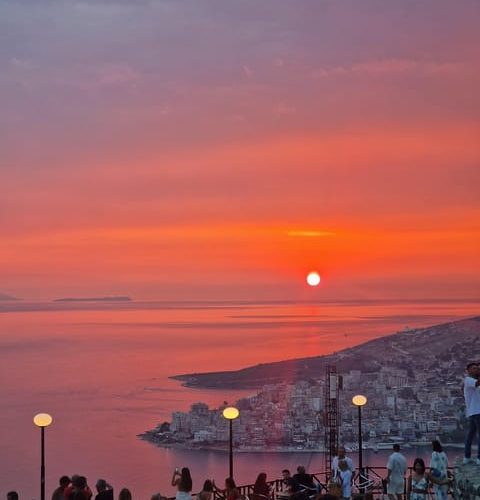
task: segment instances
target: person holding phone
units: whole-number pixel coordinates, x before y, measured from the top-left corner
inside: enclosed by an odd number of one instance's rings
[[[174,471],[171,484],[177,487],[176,500],[192,500],[191,494],[192,488],[192,480],[190,472],[188,468],[184,467],[180,472],[178,466]]]

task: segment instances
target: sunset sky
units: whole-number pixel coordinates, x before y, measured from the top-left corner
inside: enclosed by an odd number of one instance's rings
[[[27,299],[49,299],[64,296],[129,295],[136,299],[257,299],[444,298],[465,299],[478,297],[480,288],[480,5],[476,0],[432,1],[210,0],[0,1],[0,292]],[[303,277],[313,268],[324,278],[318,289],[307,289]]]

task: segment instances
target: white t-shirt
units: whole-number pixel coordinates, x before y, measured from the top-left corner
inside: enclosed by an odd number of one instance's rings
[[[339,473],[338,466],[339,460],[340,460],[338,456],[335,456],[332,460],[332,469],[335,475]],[[350,457],[346,457],[342,460],[345,460],[347,464],[348,470],[349,470],[353,473],[355,472],[355,468],[352,460]]]
[[[466,414],[467,418],[473,415],[480,414],[480,386],[476,386],[477,381],[474,377],[467,376],[464,381],[464,393],[466,408]]]
[[[390,477],[390,481],[393,483],[398,483],[403,481],[407,468],[407,463],[405,458],[402,454],[398,452],[393,452],[390,456],[388,460],[387,467],[391,472]]]

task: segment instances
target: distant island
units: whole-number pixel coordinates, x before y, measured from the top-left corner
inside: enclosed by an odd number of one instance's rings
[[[65,298],[59,298],[54,300],[54,302],[130,302],[133,300],[127,296],[114,296],[108,297],[89,297],[69,298],[71,297]]]
[[[21,300],[17,298],[6,294],[0,293],[0,301],[16,301]]]

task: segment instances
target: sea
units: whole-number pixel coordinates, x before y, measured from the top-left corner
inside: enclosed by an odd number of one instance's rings
[[[170,481],[174,468],[187,466],[191,469],[196,491],[207,477],[221,484],[228,473],[228,456],[223,452],[163,449],[139,439],[138,434],[170,419],[172,411],[185,411],[195,402],[202,401],[214,408],[226,401],[230,403],[255,391],[249,390],[208,390],[187,388],[169,377],[176,374],[237,369],[255,364],[329,353],[411,327],[422,327],[478,315],[478,304],[473,301],[354,301],[310,303],[254,301],[228,302],[132,302],[126,303],[0,302],[0,497],[10,490],[17,490],[22,499],[38,499],[40,495],[40,432],[31,421],[36,413],[47,412],[53,416],[53,424],[46,429],[46,484],[48,498],[62,475],[80,474],[86,476],[92,488],[98,478],[104,478],[118,490],[128,486],[136,499],[149,498],[155,492],[174,496]],[[237,453],[235,457],[235,478],[239,484],[253,483],[259,472],[266,472],[270,479],[280,477],[281,469],[305,465],[310,472],[323,471],[323,455],[319,453]],[[388,451],[364,452],[364,465],[385,466]],[[429,449],[409,449],[404,452],[411,462],[415,456],[429,456]],[[457,449],[449,452],[451,461],[462,451]]]

